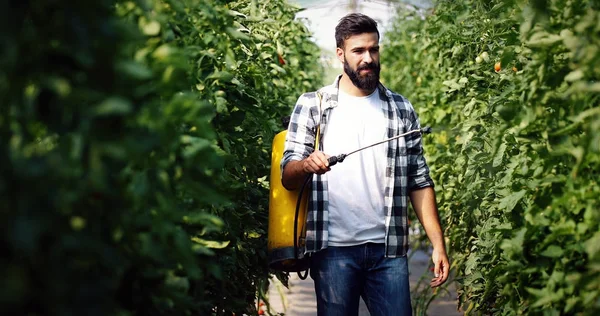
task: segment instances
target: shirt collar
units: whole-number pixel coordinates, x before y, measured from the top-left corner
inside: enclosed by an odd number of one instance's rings
[[[323,110],[336,107],[338,103],[339,86],[342,75],[341,74],[337,76],[332,84],[323,88],[319,91],[323,97]],[[391,94],[389,90],[380,82],[378,85],[379,91],[379,96],[382,101],[387,101],[391,99]]]

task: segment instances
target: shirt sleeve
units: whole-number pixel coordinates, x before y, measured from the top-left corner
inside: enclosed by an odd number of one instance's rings
[[[406,140],[408,160],[408,192],[428,187],[434,187],[434,183],[429,174],[429,168],[423,155],[422,138],[422,133],[413,133],[407,136]],[[421,128],[419,120],[413,109],[410,113],[408,125],[410,130],[420,129]]]
[[[309,156],[314,151],[314,147],[316,130],[316,123],[314,119],[315,103],[316,93],[307,93],[300,96],[291,115],[285,142],[283,156],[280,165],[282,176],[285,165],[291,161],[299,161]]]

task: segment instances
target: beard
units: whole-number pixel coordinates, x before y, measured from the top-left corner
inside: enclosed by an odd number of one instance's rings
[[[355,70],[352,69],[348,62],[344,59],[344,70],[345,72],[356,87],[362,90],[369,91],[373,91],[377,86],[379,82],[380,74],[380,64],[374,62],[360,66]],[[372,72],[365,75],[361,75],[360,71],[366,69],[372,70]]]

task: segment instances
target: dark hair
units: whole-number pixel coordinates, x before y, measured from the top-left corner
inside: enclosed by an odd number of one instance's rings
[[[357,35],[365,33],[377,33],[379,39],[380,34],[377,28],[377,22],[368,16],[358,13],[351,13],[342,18],[339,22],[335,29],[336,46],[343,49],[345,40],[354,35]]]

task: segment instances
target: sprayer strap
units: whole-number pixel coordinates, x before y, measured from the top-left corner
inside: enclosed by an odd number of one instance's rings
[[[322,96],[317,90],[316,94],[318,99],[319,111],[319,116],[318,114],[319,119],[317,123],[317,125],[315,137],[315,150],[319,150],[320,148],[320,129],[322,114]],[[302,223],[302,227],[301,234],[299,239],[303,241],[303,245],[301,246],[304,246],[304,242],[306,238],[306,233],[307,227],[306,223],[308,210],[308,204],[304,211],[304,222]]]
[[[318,99],[319,108],[318,117],[319,117],[319,121],[317,122],[317,126],[315,138],[315,150],[319,150],[320,140],[320,129],[322,114],[322,96],[317,90],[316,94]]]

